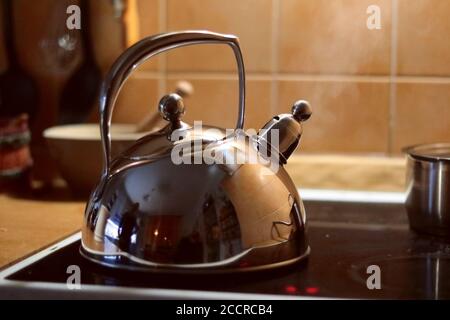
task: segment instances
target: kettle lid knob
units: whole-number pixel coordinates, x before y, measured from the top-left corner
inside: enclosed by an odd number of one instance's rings
[[[182,98],[179,94],[175,93],[171,93],[162,97],[159,103],[159,107],[158,108],[161,115],[164,119],[172,123],[176,123],[180,121],[185,112],[185,108],[184,103]]]
[[[293,116],[297,121],[302,122],[308,120],[312,114],[312,109],[308,101],[304,100],[297,100],[293,105],[291,112]]]

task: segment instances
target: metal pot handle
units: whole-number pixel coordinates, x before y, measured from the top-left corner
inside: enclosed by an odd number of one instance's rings
[[[239,95],[238,116],[236,128],[242,130],[244,122],[245,102],[245,72],[243,60],[238,38],[233,35],[227,35],[201,30],[193,30],[161,34],[143,39],[124,51],[121,55],[115,62],[109,71],[102,85],[100,93],[99,109],[100,113],[100,124],[104,161],[103,176],[107,177],[110,168],[111,158],[111,144],[110,129],[113,109],[119,92],[124,83],[133,71],[138,66],[150,58],[160,53],[179,47],[197,44],[218,43],[224,43],[229,45],[233,50],[237,62],[239,79]]]

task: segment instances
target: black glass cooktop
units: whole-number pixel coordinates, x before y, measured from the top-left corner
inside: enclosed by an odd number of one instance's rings
[[[380,204],[313,202],[305,202],[309,221],[309,228],[308,232],[311,250],[309,258],[305,261],[289,267],[253,273],[222,275],[168,275],[115,270],[93,264],[80,256],[79,251],[80,242],[78,241],[51,254],[43,259],[7,277],[11,280],[65,283],[68,277],[66,270],[69,265],[78,265],[81,270],[81,283],[103,286],[179,289],[228,292],[286,295],[299,295],[342,298],[446,299],[450,298],[450,240],[418,235],[409,230],[403,205],[399,204]],[[379,267],[381,289],[368,289],[367,280],[374,272],[369,266]],[[370,284],[374,283],[371,277]]]

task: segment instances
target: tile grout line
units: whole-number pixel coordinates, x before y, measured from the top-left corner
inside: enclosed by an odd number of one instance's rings
[[[162,54],[159,61],[158,66],[158,95],[157,101],[167,93],[167,54]],[[159,33],[164,33],[167,29],[167,0],[158,0],[158,29]]]
[[[392,0],[391,25],[391,47],[390,84],[389,107],[388,137],[388,141],[387,145],[388,149],[388,154],[391,155],[394,153],[394,132],[396,124],[397,92],[397,76],[398,60],[397,62],[398,44],[398,0]]]
[[[390,83],[394,79],[396,83],[413,83],[446,84],[450,84],[450,77],[424,76],[379,75],[359,75],[307,74],[299,74],[275,73],[275,77],[272,73],[264,73],[248,72],[246,77],[248,80],[265,81],[270,81],[274,76],[277,80],[288,81],[306,81],[329,82],[363,82],[386,83]],[[175,79],[180,77],[209,80],[237,80],[237,74],[230,72],[169,72],[165,74],[161,71],[155,71],[139,70],[132,76],[138,78],[154,78],[152,79],[162,78],[166,75],[168,79]]]
[[[270,76],[271,86],[271,99],[270,104],[271,110],[271,114],[275,115],[278,111],[279,90],[277,78],[277,74],[279,70],[279,26],[280,8],[280,4],[279,0],[272,0],[272,24],[271,28],[272,36],[272,42],[271,55],[272,53],[271,62],[271,72]]]

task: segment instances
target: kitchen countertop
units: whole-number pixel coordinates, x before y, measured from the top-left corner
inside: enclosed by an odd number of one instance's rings
[[[16,198],[3,194],[0,197],[0,268],[4,268],[17,260],[34,253],[40,249],[49,245],[79,230],[82,220],[85,203],[82,201],[56,201]]]
[[[301,188],[316,189],[362,190],[367,191],[374,191],[405,192],[406,165],[406,157],[400,157],[371,156],[363,155],[343,155],[303,154],[299,153],[289,159],[286,168],[296,185]]]
[[[75,201],[66,195],[53,197],[47,194],[45,198],[37,196],[26,198],[19,198],[0,193],[0,269],[5,267],[20,259],[30,255],[51,244],[56,242],[80,229],[85,205],[85,200]],[[405,162],[403,158],[368,157],[361,156],[296,155],[290,159],[287,168],[295,183],[301,188],[335,189],[375,191],[403,191],[405,168]]]

